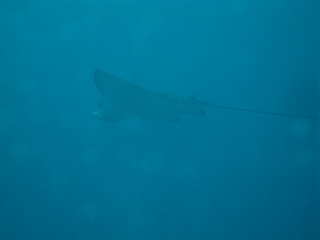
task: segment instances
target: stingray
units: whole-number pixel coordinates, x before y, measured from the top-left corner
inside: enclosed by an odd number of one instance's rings
[[[180,121],[180,115],[187,114],[197,116],[204,116],[206,112],[203,106],[214,106],[214,103],[196,100],[195,95],[188,98],[181,98],[157,92],[147,90],[132,83],[120,78],[100,70],[95,70],[94,75],[94,81],[100,93],[104,96],[105,100],[99,104],[99,109],[92,114],[93,117],[106,122],[114,122],[135,117],[148,121],[161,121],[176,122]]]
[[[152,121],[157,121],[180,122],[180,116],[185,114],[197,116],[204,116],[206,112],[205,107],[210,107],[247,112],[301,118],[315,119],[319,120],[320,118],[316,116],[308,116],[262,111],[231,107],[221,106],[216,105],[210,102],[196,100],[195,95],[188,98],[181,98],[157,92],[147,90],[123,79],[97,69],[94,73],[94,81],[100,93],[104,96],[105,100],[99,104],[99,109],[92,114],[93,117],[106,122],[115,122],[130,118],[137,117],[143,120]]]

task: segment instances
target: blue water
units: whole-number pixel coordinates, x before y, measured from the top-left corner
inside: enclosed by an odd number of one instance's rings
[[[103,98],[94,85],[93,72],[97,68],[123,78],[147,89],[187,98],[196,94],[198,99],[224,106],[297,115],[319,116],[319,92],[318,63],[319,25],[317,1],[224,0],[208,1],[141,1],[119,0],[106,1],[84,0],[29,1],[3,0],[0,5],[0,238],[5,240],[18,239],[52,240],[147,239],[165,240],[192,239],[298,239],[311,240],[320,239],[320,211],[319,120],[277,116],[209,108],[205,117],[182,116],[179,123],[151,122],[131,119],[116,123],[104,123],[90,117]]]

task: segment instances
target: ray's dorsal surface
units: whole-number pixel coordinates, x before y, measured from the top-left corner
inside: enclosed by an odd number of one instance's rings
[[[223,106],[216,105],[210,102],[197,100],[194,95],[188,98],[181,98],[157,92],[147,90],[125,80],[100,70],[95,70],[94,77],[95,83],[100,93],[104,96],[105,100],[99,104],[99,109],[92,114],[92,116],[102,121],[111,122],[119,121],[133,117],[137,117],[143,120],[152,121],[159,121],[178,122],[180,115],[186,114],[198,116],[204,116],[206,111],[203,107],[211,107],[225,109],[235,111],[239,111],[279,116],[311,119],[315,119],[319,120],[320,118],[316,116],[307,116],[283,113],[270,112]]]
[[[180,115],[185,114],[200,116],[205,116],[205,109],[201,106],[209,106],[211,103],[197,101],[194,97],[185,99],[147,90],[125,80],[100,70],[95,70],[94,77],[95,83],[99,91],[104,96],[105,101],[99,104],[99,109],[91,115],[100,120],[108,122],[112,122],[134,117],[137,117],[143,120],[152,121],[161,121],[178,122]]]

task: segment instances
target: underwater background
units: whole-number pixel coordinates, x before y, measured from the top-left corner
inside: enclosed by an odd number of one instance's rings
[[[0,239],[49,239],[89,240],[110,239],[238,239],[320,239],[320,212],[319,119],[278,116],[221,109],[207,108],[206,117],[182,116],[179,123],[151,122],[134,119],[113,123],[100,122],[90,116],[103,98],[96,88],[93,79],[93,72],[97,68],[125,79],[147,89],[186,98],[195,94],[198,99],[224,106],[279,113],[319,117],[319,2],[315,0],[218,0],[212,1],[56,0],[52,1],[32,0],[28,1],[2,0],[0,6]]]

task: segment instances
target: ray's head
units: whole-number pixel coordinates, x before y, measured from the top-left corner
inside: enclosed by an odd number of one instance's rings
[[[123,108],[115,106],[106,102],[103,102],[99,104],[99,109],[92,113],[92,117],[105,122],[114,122],[123,120],[128,118],[133,117],[133,116],[123,109]]]
[[[103,111],[100,109],[99,109],[95,111],[91,114],[92,117],[102,121],[105,121],[105,117]]]

